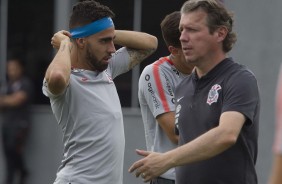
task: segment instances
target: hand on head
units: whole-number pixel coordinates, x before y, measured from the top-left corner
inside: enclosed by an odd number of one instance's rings
[[[53,47],[53,48],[58,49],[59,49],[60,45],[62,40],[67,39],[69,39],[71,36],[70,32],[69,32],[65,30],[60,30],[62,31],[59,31],[53,35],[53,37],[51,39],[51,43]]]

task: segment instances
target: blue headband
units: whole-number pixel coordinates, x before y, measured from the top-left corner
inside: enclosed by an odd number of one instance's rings
[[[93,34],[95,34],[99,32],[114,26],[112,19],[110,17],[107,17],[100,19],[84,26],[75,28],[70,30],[70,32],[72,36],[72,38],[81,38],[89,36]]]

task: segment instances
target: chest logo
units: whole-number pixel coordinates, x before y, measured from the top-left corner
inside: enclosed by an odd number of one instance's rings
[[[211,105],[212,103],[217,102],[219,95],[218,91],[221,89],[222,89],[220,85],[216,84],[212,86],[209,92],[207,100],[207,104]]]

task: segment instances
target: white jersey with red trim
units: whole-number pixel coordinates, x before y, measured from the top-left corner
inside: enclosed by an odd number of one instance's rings
[[[165,152],[172,149],[176,148],[177,145],[171,142],[169,138],[156,121],[156,117],[161,114],[168,112],[175,111],[175,103],[174,92],[177,85],[187,76],[179,72],[168,58],[169,57],[163,57],[157,61],[145,67],[140,77],[139,82],[139,91],[138,93],[140,106],[144,125],[147,150],[157,152]],[[175,174],[174,169],[170,169],[160,177],[175,180]]]
[[[62,163],[58,170],[55,184],[67,183],[80,184],[123,184],[123,169],[125,141],[123,119],[121,107],[119,99],[113,79],[117,76],[128,71],[129,67],[129,56],[126,48],[121,48],[112,57],[107,70],[100,72],[78,69],[72,69],[69,85],[61,95],[53,95],[48,89],[46,80],[44,80],[43,93],[50,98],[51,106],[56,119],[59,125],[62,129],[63,136],[64,152]]]

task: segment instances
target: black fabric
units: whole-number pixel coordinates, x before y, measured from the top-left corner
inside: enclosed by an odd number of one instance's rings
[[[157,177],[157,178],[151,180],[150,183],[151,184],[175,184],[175,180],[166,179],[161,177]]]
[[[248,184],[257,184],[257,177],[255,169],[255,165],[257,157],[257,150],[259,115],[259,93],[256,79],[254,75],[244,66],[234,62],[231,58],[227,58],[210,71],[207,75],[199,79],[195,73],[183,80],[176,90],[176,99],[182,99],[176,103],[176,116],[180,116],[176,119],[176,123],[179,130],[179,144],[182,145],[187,143],[215,127],[218,126],[220,116],[223,112],[230,111],[236,111],[244,114],[247,120],[242,129],[236,144],[222,153],[210,159],[176,168],[176,184],[237,184],[241,183]]]
[[[24,78],[12,84],[8,84],[7,90],[6,94],[12,94],[19,91],[24,91],[27,95],[29,99],[26,102],[19,106],[7,108],[7,107],[1,110],[1,114],[3,118],[2,133],[2,137],[4,154],[6,163],[6,173],[5,184],[12,184],[15,179],[18,173],[19,183],[24,184],[28,175],[28,172],[24,160],[24,153],[25,143],[27,138],[29,134],[30,127],[30,123],[29,106],[31,101],[33,88],[32,83],[26,78]]]

